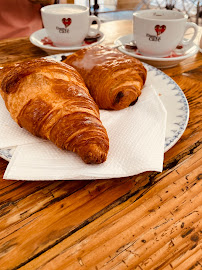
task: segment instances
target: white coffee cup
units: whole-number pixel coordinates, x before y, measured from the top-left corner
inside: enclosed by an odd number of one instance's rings
[[[51,39],[55,46],[63,47],[70,46],[77,46],[81,45],[84,40],[86,36],[95,36],[99,33],[100,25],[100,21],[98,17],[89,15],[89,8],[85,6],[73,4],[59,4],[55,5],[49,5],[41,8],[41,12],[43,24],[45,28],[50,39]],[[91,26],[93,21],[97,21],[96,27]]]
[[[160,57],[164,57],[169,56],[172,51],[179,45],[186,46],[190,45],[196,37],[198,31],[198,27],[195,23],[187,22],[187,16],[183,13],[178,11],[168,10],[141,10],[133,13],[133,30],[134,40],[140,53],[146,56]],[[188,40],[184,39],[184,35],[188,28],[193,28],[194,30],[193,36]]]

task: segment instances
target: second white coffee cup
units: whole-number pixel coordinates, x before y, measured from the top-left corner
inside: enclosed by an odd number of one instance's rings
[[[49,37],[53,42],[55,46],[63,47],[72,46],[80,46],[84,40],[86,36],[94,36],[99,33],[100,25],[100,21],[98,17],[89,15],[89,8],[85,6],[73,4],[58,4],[56,5],[49,5],[41,8],[41,13],[43,24],[46,30]],[[97,21],[97,27],[91,27],[93,21]]]
[[[198,29],[197,25],[194,23],[187,22],[187,15],[181,12],[170,10],[142,10],[134,13],[133,16],[133,27],[134,41],[135,41],[139,51],[145,56],[160,57],[165,57],[170,55],[171,51],[175,49],[179,45],[186,46],[191,44],[197,35]],[[184,40],[184,34],[188,28],[193,28],[194,32],[190,40]]]

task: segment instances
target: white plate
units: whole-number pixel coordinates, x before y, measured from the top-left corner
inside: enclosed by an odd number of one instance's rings
[[[34,45],[40,48],[45,51],[49,54],[53,54],[65,52],[75,51],[86,47],[93,46],[94,46],[101,43],[104,39],[105,37],[103,33],[104,32],[99,31],[100,37],[94,42],[89,44],[84,41],[82,44],[82,45],[67,47],[58,47],[54,46],[52,42],[48,36],[46,30],[43,28],[33,33],[30,37],[30,42]]]
[[[168,57],[159,58],[157,57],[151,57],[142,55],[137,51],[139,50],[131,49],[126,49],[124,45],[125,44],[129,43],[133,40],[133,36],[134,35],[130,34],[129,35],[123,36],[115,40],[115,44],[121,52],[139,59],[149,64],[158,68],[167,68],[175,66],[182,61],[194,55],[198,52],[199,49],[197,45],[193,43],[190,45],[182,49],[181,50],[177,49],[171,53],[172,54]],[[119,46],[119,45],[123,45],[124,46]]]
[[[152,85],[158,94],[167,111],[167,119],[166,132],[165,145],[164,152],[168,151],[171,147],[175,145],[185,131],[188,122],[189,116],[189,107],[188,102],[181,88],[177,85],[175,81],[173,80],[167,75],[158,69],[154,67],[147,64],[143,64],[147,69],[148,73],[147,78],[147,83]],[[16,148],[11,148],[7,149],[0,149],[0,156],[9,162],[15,149]],[[61,62],[62,56],[69,55],[70,53],[64,54],[58,54],[45,57],[50,59],[51,58]]]

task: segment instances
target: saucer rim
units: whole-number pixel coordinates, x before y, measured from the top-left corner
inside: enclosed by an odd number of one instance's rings
[[[191,42],[191,46],[188,48],[190,49],[195,47],[192,52],[185,54],[184,54],[180,56],[167,58],[163,57],[155,57],[149,56],[139,55],[133,52],[130,52],[122,48],[124,46],[118,47],[119,50],[124,53],[134,57],[137,58],[144,60],[156,61],[163,62],[174,62],[183,60],[196,54],[199,50],[198,46],[193,42]],[[130,37],[131,35],[131,41],[132,39],[133,34],[127,34],[129,35],[125,35],[121,36],[114,41],[115,46],[116,45],[120,45],[124,43],[122,43],[120,44],[121,41],[120,40],[121,38]],[[186,50],[185,51],[186,53]]]
[[[44,32],[44,36],[45,38],[45,33],[47,34],[46,30],[47,29],[43,28],[32,33],[29,38],[30,42],[34,45],[40,48],[41,48],[54,51],[66,51],[77,50],[82,49],[87,47],[96,45],[102,42],[105,38],[105,36],[103,32],[99,30],[98,34],[99,33],[101,35],[100,40],[96,41],[91,44],[84,45],[78,46],[79,45],[75,46],[61,47],[57,47],[46,45],[36,43],[34,39],[38,40],[35,35],[40,32]]]

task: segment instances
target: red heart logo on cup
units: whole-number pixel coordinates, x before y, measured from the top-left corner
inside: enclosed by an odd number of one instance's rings
[[[63,25],[64,23],[65,28],[69,26],[70,25],[72,21],[71,18],[63,18],[62,21]]]
[[[155,30],[157,34],[157,36],[161,34],[166,30],[166,26],[165,25],[161,25],[160,27],[160,25],[156,25],[155,28]]]

